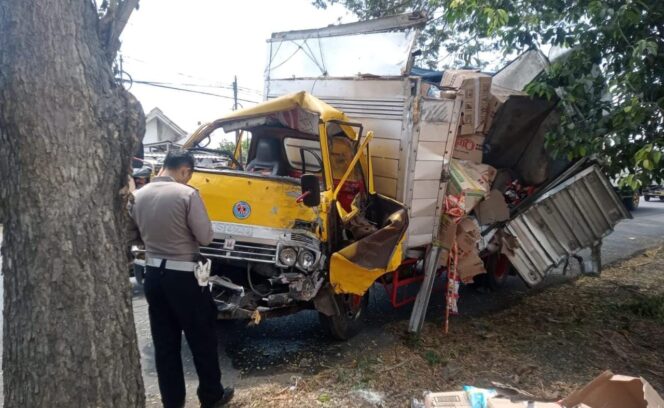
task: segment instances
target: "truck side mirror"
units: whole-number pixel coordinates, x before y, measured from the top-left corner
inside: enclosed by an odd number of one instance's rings
[[[300,182],[301,180],[302,201],[306,207],[315,207],[319,206],[320,202],[320,187],[319,180],[317,176],[313,174],[305,174],[301,176]]]

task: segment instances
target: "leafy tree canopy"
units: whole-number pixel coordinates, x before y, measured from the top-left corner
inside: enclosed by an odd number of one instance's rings
[[[553,48],[567,50],[565,56],[554,60],[546,73],[526,89],[531,94],[547,98],[560,97],[561,117],[560,127],[548,136],[548,148],[555,155],[572,159],[593,154],[604,162],[607,173],[634,187],[664,180],[664,85],[664,1],[660,0],[313,0],[320,7],[339,2],[362,19],[367,19],[418,10],[426,13],[430,18],[419,39],[423,63],[436,68],[452,66],[485,68],[490,59],[507,60],[528,49],[535,48],[547,51]]]

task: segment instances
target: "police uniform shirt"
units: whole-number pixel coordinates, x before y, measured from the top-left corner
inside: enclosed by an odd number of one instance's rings
[[[135,222],[146,250],[146,257],[182,261],[193,261],[198,253],[200,245],[208,245],[213,239],[212,225],[203,202],[197,190],[192,187],[176,182],[173,178],[166,176],[161,176],[155,178],[149,183],[134,193],[134,202],[130,209],[130,214]]]

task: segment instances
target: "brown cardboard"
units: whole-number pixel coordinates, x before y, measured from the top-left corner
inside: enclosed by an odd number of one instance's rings
[[[460,391],[458,392],[449,392],[429,393],[425,395],[424,402],[425,408],[472,408],[472,407],[465,391]]]
[[[486,272],[483,261],[476,252],[471,252],[459,258],[457,266],[457,271],[460,281],[464,283],[473,283],[473,277]]]
[[[469,161],[475,163],[482,163],[483,151],[483,145],[486,138],[482,134],[477,135],[467,136],[457,136],[452,158]]]
[[[531,401],[521,401],[513,402],[508,399],[502,398],[490,398],[487,403],[488,408],[561,408],[561,405],[556,403],[543,402]]]
[[[464,256],[469,253],[477,251],[477,242],[480,238],[479,226],[469,217],[465,217],[457,223],[456,234],[456,242],[461,256]]]
[[[484,130],[484,125],[488,112],[488,100],[491,87],[491,76],[476,71],[468,70],[448,70],[443,73],[441,84],[444,87],[451,87],[459,89],[463,96],[461,124],[459,128],[459,135],[472,135]]]
[[[483,130],[485,134],[488,134],[493,122],[496,113],[505,102],[512,96],[526,96],[527,93],[502,87],[492,84],[487,99],[487,114]]]
[[[445,249],[450,250],[455,240],[457,228],[454,218],[446,214],[445,213],[441,219],[440,227],[439,228],[438,239],[441,247]]]
[[[485,198],[485,199],[480,202],[474,210],[477,219],[480,225],[485,225],[509,219],[509,209],[502,193],[498,190],[491,190]]]
[[[562,405],[567,408],[575,408],[580,404],[584,404],[591,408],[660,408],[664,407],[664,401],[646,380],[642,378],[619,375],[615,375],[610,371],[605,371],[581,389],[574,392],[562,401]]]
[[[452,159],[450,166],[450,181],[448,184],[448,194],[463,197],[462,209],[468,213],[482,200],[489,190],[496,173],[494,168],[485,164],[480,164]]]

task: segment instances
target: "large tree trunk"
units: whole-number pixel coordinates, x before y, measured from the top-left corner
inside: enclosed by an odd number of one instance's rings
[[[139,353],[133,319],[125,242],[125,204],[120,192],[126,183],[129,163],[138,135],[143,133],[143,111],[134,98],[114,83],[107,50],[100,40],[97,10],[91,0],[0,0],[0,223],[4,224],[3,260],[4,290],[4,407],[137,407],[145,405]]]

